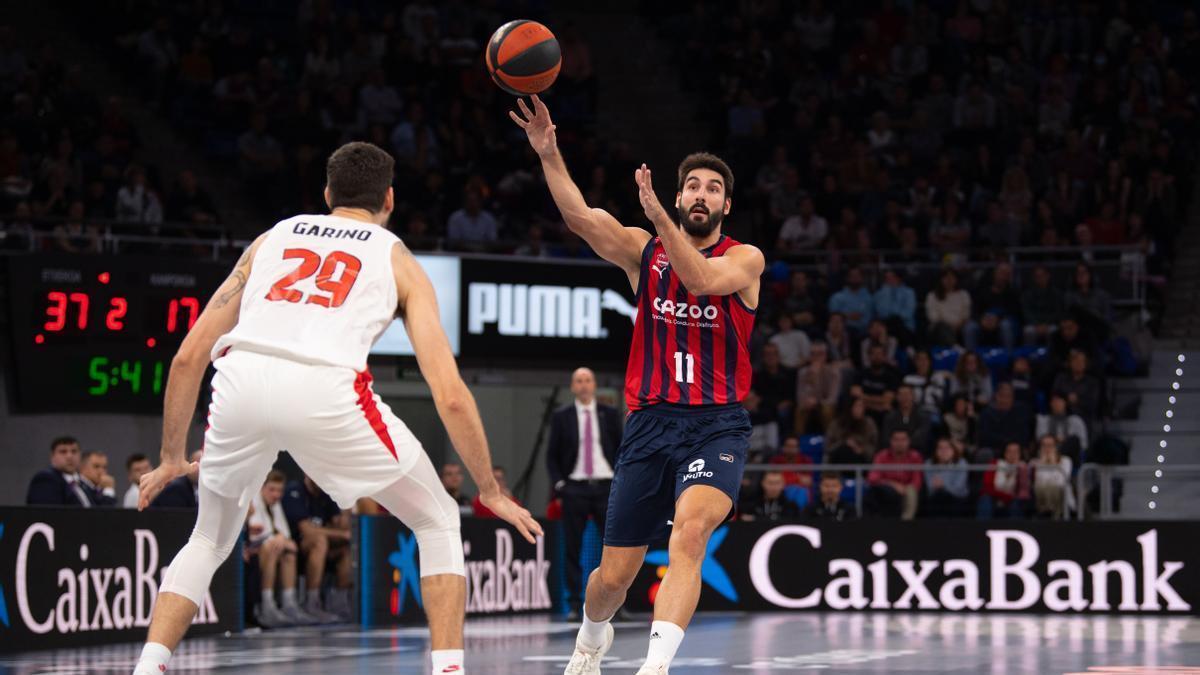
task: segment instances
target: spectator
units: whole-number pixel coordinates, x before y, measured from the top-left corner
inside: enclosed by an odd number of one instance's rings
[[[764,408],[761,397],[755,389],[751,388],[744,399],[742,405],[749,415],[751,426],[751,433],[749,441],[749,450],[755,452],[770,452],[779,446],[779,426],[776,410]]]
[[[932,424],[929,414],[916,405],[915,393],[912,387],[901,383],[896,392],[896,407],[885,415],[882,426],[882,433],[885,438],[891,438],[893,432],[903,430],[908,433],[911,447],[924,455],[929,452],[929,443]]]
[[[166,220],[191,223],[208,224],[216,222],[217,218],[215,206],[209,193],[201,188],[194,172],[190,170],[185,170],[180,172],[177,185],[166,205]]]
[[[198,497],[199,465],[203,456],[203,450],[196,450],[189,455],[190,468],[188,473],[169,482],[150,504],[151,508],[183,508],[194,509],[198,507]]]
[[[803,270],[796,270],[791,273],[789,291],[782,304],[782,310],[793,317],[793,321],[798,328],[812,335],[816,334],[816,329],[820,319],[824,313],[823,303],[818,303],[816,296],[810,289],[809,275]]]
[[[870,322],[866,336],[860,342],[860,358],[862,363],[870,364],[870,349],[874,346],[879,346],[883,348],[885,362],[894,367],[899,367],[900,344],[899,340],[889,334],[888,327],[883,320],[876,318]]]
[[[1014,441],[1024,447],[1031,439],[1033,422],[1030,411],[1022,405],[1015,402],[1012,385],[1005,381],[998,385],[993,402],[979,413],[978,428],[978,446],[994,450]]]
[[[915,516],[918,505],[922,480],[922,473],[920,469],[910,469],[890,470],[881,468],[889,465],[920,465],[924,462],[920,454],[910,448],[908,433],[900,428],[891,434],[889,447],[877,454],[874,459],[874,467],[867,476],[869,488],[865,498],[873,514],[894,517],[898,515],[902,520],[912,520]]]
[[[778,453],[770,457],[768,464],[788,465],[801,464],[811,464],[812,460],[808,456],[801,453],[800,439],[795,436],[789,436],[784,441]],[[786,487],[790,488],[795,487],[807,491],[812,487],[813,479],[812,472],[792,470],[780,470]]]
[[[842,370],[850,370],[853,366],[854,351],[843,314],[835,312],[830,314],[825,335],[825,341],[828,347],[830,362]]]
[[[257,112],[252,117],[251,128],[242,134],[237,141],[237,148],[243,174],[255,184],[262,185],[275,178],[277,173],[282,169],[285,158],[281,144],[267,129],[268,120],[265,113]]]
[[[884,273],[884,284],[875,291],[873,298],[873,317],[888,323],[893,332],[903,336],[906,331],[910,338],[916,332],[916,298],[914,290],[906,285],[898,270],[888,267]]]
[[[991,283],[975,292],[972,298],[976,319],[968,323],[964,331],[964,339],[967,349],[972,351],[981,346],[1002,347],[1011,351],[1014,346],[1014,330],[1019,324],[1021,316],[1021,306],[1016,292],[1012,287],[1012,267],[1007,263],[1000,263],[994,269]]]
[[[1090,267],[1084,263],[1079,263],[1076,267],[1073,284],[1065,297],[1065,302],[1068,310],[1081,312],[1094,324],[1103,329],[1105,335],[1112,320],[1111,298],[1104,289],[1095,287],[1093,274]]]
[[[824,432],[832,421],[841,389],[841,370],[828,362],[828,348],[824,342],[819,341],[812,344],[809,363],[799,371],[797,378],[795,429],[796,434],[811,433],[814,417],[818,424],[820,432]]]
[[[1062,455],[1077,461],[1088,448],[1088,427],[1080,416],[1069,412],[1066,398],[1059,394],[1052,394],[1049,403],[1049,413],[1037,415],[1035,434],[1039,439],[1050,435],[1056,439]]]
[[[773,522],[794,520],[800,517],[800,509],[794,502],[784,496],[785,481],[782,473],[775,471],[768,471],[763,476],[761,483],[761,494],[751,513],[742,515],[742,520],[749,520]]]
[[[950,382],[950,395],[963,394],[976,409],[981,409],[989,403],[993,396],[993,387],[991,374],[981,358],[973,350],[960,354],[953,378]]]
[[[441,479],[443,486],[451,497],[458,505],[461,516],[473,516],[472,500],[463,491],[464,476],[461,464],[453,462],[446,462],[441,468]]]
[[[815,213],[813,198],[805,192],[800,199],[798,213],[786,217],[780,230],[777,243],[777,250],[781,252],[797,252],[815,250],[820,248],[828,235],[828,223],[824,218]]]
[[[872,345],[869,350],[869,365],[860,371],[856,380],[850,391],[852,396],[864,399],[868,413],[875,421],[877,425],[882,425],[883,417],[891,408],[901,378],[896,368],[887,362],[884,348],[879,345]]]
[[[873,301],[871,294],[864,286],[864,280],[862,270],[856,266],[848,270],[846,278],[846,287],[833,294],[829,301],[829,312],[843,315],[848,327],[859,332],[865,331],[872,317]]]
[[[992,462],[995,467],[985,472],[983,489],[978,502],[977,516],[982,519],[990,519],[996,517],[1023,518],[1028,514],[1030,494],[1030,483],[1029,468],[1022,455],[1021,443],[1015,442],[1005,443],[1002,457]]]
[[[1099,379],[1088,372],[1089,364],[1087,355],[1079,350],[1071,350],[1069,358],[1068,370],[1058,374],[1054,381],[1052,389],[1053,393],[1066,399],[1070,412],[1081,417],[1090,426],[1100,419],[1100,408],[1101,386]]]
[[[1050,364],[1054,369],[1069,370],[1070,355],[1072,351],[1079,351],[1087,355],[1089,364],[1094,363],[1099,354],[1098,344],[1092,333],[1084,330],[1078,320],[1070,316],[1066,316],[1060,321],[1058,330],[1052,337],[1049,348]]]
[[[147,208],[149,197],[149,192],[146,185],[146,178],[144,169],[137,165],[130,165],[125,172],[125,182],[118,191],[115,209],[115,216],[118,221],[130,223],[142,223]]]
[[[501,466],[493,466],[493,475],[497,482],[502,494],[507,497],[515,503],[520,504],[509,488],[506,475],[506,470]],[[478,494],[472,502],[474,516],[480,518],[498,518],[493,511],[484,506]]]
[[[926,500],[923,512],[930,517],[962,517],[968,513],[969,503],[969,490],[966,459],[957,456],[953,442],[948,438],[943,437],[937,441],[936,447],[932,458],[928,460],[925,472]],[[951,466],[964,468],[954,469],[946,468]]]
[[[92,506],[91,502],[86,491],[80,482],[79,471],[81,452],[79,442],[74,438],[67,435],[53,439],[50,448],[50,467],[35,474],[29,486],[25,504],[33,505]]]
[[[961,212],[961,207],[957,199],[949,198],[942,206],[937,217],[931,226],[929,236],[931,244],[940,252],[946,254],[960,254],[966,251],[969,246],[971,237],[971,226],[969,221]]]
[[[769,339],[769,343],[777,347],[781,365],[786,369],[795,370],[809,361],[811,345],[808,335],[796,327],[792,318],[788,313],[782,313],[777,320],[778,331]]]
[[[107,472],[108,460],[104,452],[92,450],[82,453],[79,470],[80,484],[87,493],[91,506],[113,506],[117,504],[115,485],[115,479]]]
[[[821,520],[829,520],[837,522],[855,519],[855,515],[841,499],[843,484],[842,478],[837,472],[826,471],[822,473],[819,485],[818,499],[809,503],[802,515],[804,519]]]
[[[948,435],[952,442],[965,448],[973,453],[975,443],[977,420],[973,406],[964,394],[952,395],[942,419]]]
[[[299,549],[304,559],[306,590],[303,608],[306,614],[322,622],[351,619],[350,593],[352,578],[351,533],[349,513],[341,510],[337,504],[306,474],[301,481],[294,481],[288,484],[282,498],[282,506],[289,530],[299,545]],[[323,606],[321,595],[325,572],[330,566],[334,571],[334,584]]]
[[[1031,362],[1027,357],[1021,356],[1013,359],[1009,380],[1014,390],[1014,400],[1022,404],[1032,411],[1038,408],[1038,396],[1040,388],[1035,380]]]
[[[790,423],[793,415],[796,378],[796,371],[783,366],[779,347],[769,341],[762,349],[762,367],[752,375],[752,382],[762,397],[762,405],[765,410],[774,412],[782,427]]]
[[[930,338],[934,345],[952,345],[957,343],[960,332],[971,316],[971,298],[967,292],[958,287],[958,274],[950,269],[946,269],[942,274],[936,287],[926,295],[926,313],[929,324]]]
[[[1026,345],[1046,344],[1057,329],[1059,321],[1064,317],[1065,307],[1063,294],[1051,285],[1050,271],[1044,266],[1039,265],[1033,272],[1033,284],[1023,291],[1021,300],[1022,314],[1025,322],[1024,339]]]
[[[930,415],[932,419],[940,418],[943,402],[948,394],[949,384],[947,373],[943,372],[935,373],[932,369],[932,359],[930,353],[924,349],[915,353],[913,360],[913,372],[904,376],[902,383],[912,388],[915,401],[920,408]]]
[[[271,470],[261,488],[252,498],[247,523],[251,550],[256,554],[261,578],[261,597],[256,617],[260,625],[267,628],[316,623],[315,619],[302,610],[297,601],[297,561],[298,545],[293,539],[281,501],[284,491],[286,476],[278,470]],[[275,592],[277,577],[281,589],[280,602],[276,605]]]
[[[450,240],[470,245],[478,245],[498,240],[499,224],[491,213],[483,208],[483,198],[479,191],[474,189],[468,189],[465,194],[464,206],[450,215],[447,227],[447,235]]]
[[[122,507],[132,509],[138,506],[140,478],[154,469],[151,462],[144,454],[135,453],[128,456],[125,463],[127,471],[127,478],[130,484],[122,500]]]
[[[826,463],[848,464],[861,463],[870,463],[878,446],[879,433],[877,425],[867,414],[864,400],[860,397],[854,397],[846,400],[842,405],[842,410],[830,426],[825,438],[827,451]]]
[[[1035,509],[1036,514],[1054,519],[1062,519],[1068,514],[1074,503],[1071,487],[1072,465],[1071,458],[1060,454],[1057,438],[1051,435],[1045,435],[1038,440],[1039,456],[1032,464],[1034,473],[1033,486]]]

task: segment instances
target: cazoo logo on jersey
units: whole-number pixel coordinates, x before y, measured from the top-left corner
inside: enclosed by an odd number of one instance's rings
[[[677,318],[704,319],[710,321],[715,320],[719,314],[719,308],[714,305],[701,306],[687,303],[673,301],[655,297],[653,301],[653,307],[659,313],[666,316],[672,316]]]
[[[632,320],[636,319],[636,309],[616,290],[591,287],[474,282],[468,286],[468,333],[478,335],[483,334],[489,325],[494,325],[501,336],[521,336],[590,339],[600,339],[609,336],[602,324],[603,311],[613,311]]]

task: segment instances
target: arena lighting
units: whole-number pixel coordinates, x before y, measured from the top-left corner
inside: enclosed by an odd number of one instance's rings
[[[1172,381],[1171,390],[1176,392],[1181,388],[1180,380]],[[1151,485],[1150,491],[1152,495],[1157,495],[1161,491],[1156,483]],[[1173,406],[1178,402],[1175,394],[1168,394],[1169,405]],[[1177,378],[1182,379],[1184,372],[1182,367],[1177,367],[1174,372]],[[1168,447],[1167,438],[1160,438],[1159,445],[1162,450]],[[1162,479],[1164,475],[1163,469],[1159,469],[1154,472],[1155,479]],[[1164,413],[1165,417],[1169,419],[1173,418],[1173,408],[1167,408]],[[1177,362],[1182,364],[1187,360],[1183,353],[1178,353]],[[1165,464],[1165,454],[1159,454],[1156,461],[1160,464]],[[1148,502],[1148,507],[1153,511],[1157,506],[1156,501],[1152,500]],[[1164,434],[1170,433],[1170,424],[1164,424],[1163,429]]]

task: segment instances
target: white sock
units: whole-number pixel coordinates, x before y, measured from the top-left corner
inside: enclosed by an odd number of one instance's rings
[[[264,608],[268,606],[272,607],[276,607],[274,593],[273,589],[263,589],[261,593],[261,603]]]
[[[578,641],[585,646],[590,648],[597,649],[603,646],[606,639],[606,626],[610,622],[612,617],[599,621],[594,621],[589,618],[586,605],[582,614],[582,623],[578,635]]]
[[[464,650],[459,649],[455,650],[437,650],[431,651],[432,671],[435,675],[439,675],[443,673],[454,673],[458,675],[465,673],[464,666]]]
[[[653,621],[649,643],[646,665],[656,665],[669,666],[675,655],[684,636],[684,630],[675,624],[665,621]]]
[[[166,646],[159,643],[149,642],[145,644],[138,662],[134,670],[134,675],[162,675],[171,657],[172,653]]]
[[[281,604],[285,607],[295,606],[297,602],[296,598],[297,594],[295,588],[289,588],[282,591]]]

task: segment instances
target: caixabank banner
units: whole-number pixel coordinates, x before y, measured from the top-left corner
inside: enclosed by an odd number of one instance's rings
[[[515,529],[498,519],[463,518],[461,527],[466,565],[467,615],[495,615],[553,611],[561,582],[556,529],[543,523],[546,535],[533,544],[528,543]],[[419,555],[415,535],[392,516],[365,516],[356,519],[360,592],[360,621],[364,627],[425,621],[420,583]]]
[[[701,610],[916,610],[1075,613],[1079,612],[1188,614],[1200,607],[1200,549],[1195,545],[1196,523],[1110,522],[1103,523],[971,521],[863,521],[844,523],[730,523],[719,528],[710,539],[702,573]],[[628,596],[630,610],[650,610],[669,561],[666,546],[651,547],[644,566]]]
[[[66,647],[143,640],[165,568],[188,540],[195,518],[194,511],[146,511],[41,507],[0,507],[0,652]],[[194,635],[241,630],[241,555],[239,547],[218,570],[188,634]]]

